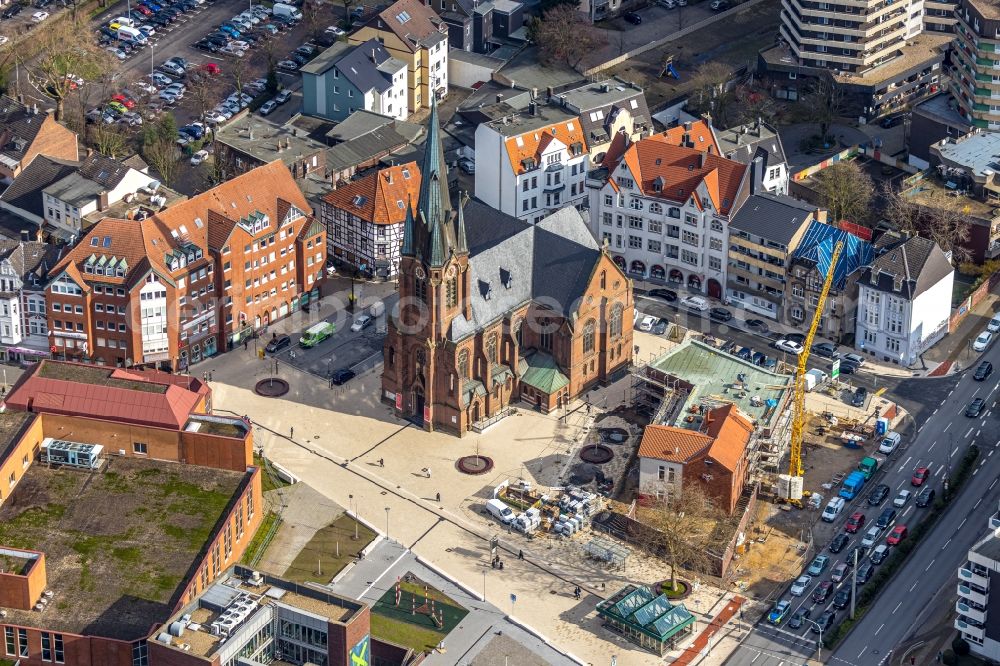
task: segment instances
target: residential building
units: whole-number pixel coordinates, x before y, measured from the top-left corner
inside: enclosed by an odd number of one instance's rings
[[[397,154],[407,152],[423,139],[425,131],[422,125],[392,119],[366,111],[357,111],[345,121],[339,124],[327,134],[327,138],[335,144],[326,151],[326,163],[331,182],[349,181],[356,173],[375,166],[381,162],[394,159]]]
[[[593,235],[607,246],[616,264],[635,279],[680,284],[718,299],[723,298],[727,275],[730,217],[751,193],[749,170],[745,165],[710,153],[675,145],[662,135],[654,135],[630,146],[618,165],[605,181],[593,180],[590,190],[590,222]]]
[[[417,207],[422,176],[415,161],[405,164],[382,168],[334,189],[324,196],[319,208],[320,219],[325,228],[329,255],[335,259],[364,272],[393,280],[398,275],[404,223],[408,210]]]
[[[497,48],[509,34],[523,25],[523,4],[514,0],[428,0],[428,4],[436,10],[449,27],[449,43],[452,49],[483,54],[487,54]],[[494,31],[496,31],[496,41],[494,41]]]
[[[633,83],[617,79],[609,79],[558,92],[551,92],[548,96],[548,104],[560,106],[566,111],[578,116],[592,163],[601,164],[606,159],[617,160],[631,144],[653,133],[653,123],[642,88]]]
[[[937,32],[953,33],[958,20],[956,16],[957,0],[924,0],[924,31]]]
[[[995,623],[986,621],[990,606],[991,589],[1000,582],[1000,511],[994,511],[987,520],[988,532],[967,551],[967,561],[960,565],[957,572],[957,599],[955,605],[956,616],[953,626],[969,644],[972,654],[985,659],[995,661],[1000,659],[1000,633]]]
[[[40,155],[26,166],[0,196],[0,209],[6,210],[29,223],[35,229],[42,229],[45,224],[46,208],[43,193],[45,188],[76,172],[80,164],[76,159],[66,160]]]
[[[407,107],[410,114],[414,113],[428,106],[432,99],[442,99],[448,92],[448,26],[431,7],[418,0],[399,0],[368,20],[364,25],[349,36],[348,44],[359,45],[374,39],[381,43],[393,58],[407,64]]]
[[[703,118],[695,121],[686,121],[668,129],[661,133],[662,138],[672,145],[695,149],[712,154],[723,155],[717,140],[716,133],[709,120]]]
[[[46,319],[46,304],[45,293],[49,269],[56,264],[62,252],[61,248],[44,242],[0,240],[0,360],[28,364],[50,355]]]
[[[726,297],[729,303],[743,308],[749,312],[778,320],[785,301],[786,276],[792,254],[796,249],[810,223],[815,219],[826,220],[825,211],[817,211],[815,207],[790,197],[761,192],[750,196],[732,218],[729,225],[728,266]]]
[[[121,366],[152,365],[180,370],[239,342],[253,331],[294,311],[318,295],[326,254],[325,230],[311,216],[309,207],[284,163],[276,160],[163,211],[133,211],[130,219],[107,218],[98,223],[49,273],[50,283],[46,291],[50,350],[59,356]]]
[[[954,277],[954,269],[948,257],[934,241],[917,236],[907,238],[893,233],[885,233],[874,243],[875,257],[871,264],[863,269],[858,281],[858,309],[855,339],[857,348],[879,360],[909,366],[915,363],[923,352],[949,333]]]
[[[755,122],[737,126],[727,130],[716,130],[715,135],[719,153],[728,159],[734,160],[743,164],[749,164],[758,156],[763,158],[761,178],[761,185],[764,191],[778,195],[788,195],[789,174],[786,155],[777,129],[759,120]]]
[[[962,114],[974,127],[993,130],[1000,129],[1000,69],[1000,15],[993,4],[984,0],[957,0],[954,15],[957,19],[951,56],[951,64],[949,86]]]
[[[920,141],[908,141],[908,148],[911,165],[918,167],[936,166],[939,160],[930,154],[931,147],[946,138],[951,137],[956,139],[970,133],[973,129],[970,121],[961,114],[958,102],[947,92],[943,92],[913,107],[909,119],[908,137],[920,137]],[[914,161],[914,157],[919,159]]]
[[[587,197],[585,182],[589,161],[587,143],[583,128],[577,116],[565,110],[532,102],[530,110],[478,125],[475,134],[476,157],[475,180],[475,196],[489,207],[527,222],[536,222],[566,206],[585,207]]]
[[[622,8],[623,0],[580,0],[578,6],[579,11],[590,19],[592,23],[612,17],[618,13]]]
[[[786,275],[786,286],[783,306],[779,311],[781,323],[798,328],[809,325],[814,315],[826,276],[831,269],[833,252],[838,242],[843,242],[843,248],[835,266],[831,286],[817,330],[818,336],[841,343],[854,337],[857,311],[858,281],[862,271],[875,258],[872,244],[850,232],[814,219],[808,226],[792,256]]]
[[[389,320],[382,377],[382,398],[400,414],[416,419],[428,430],[444,429],[460,435],[506,416],[518,399],[547,413],[627,370],[632,357],[632,284],[595,243],[578,211],[569,206],[531,225],[476,200],[461,200],[452,207],[441,143],[436,102],[432,106],[428,139],[423,157],[418,208],[406,214],[399,272],[400,315]]]
[[[53,115],[39,111],[37,105],[27,106],[7,96],[0,96],[0,181],[9,185],[39,154],[62,160],[75,161],[79,159],[77,140],[76,134],[56,121]]]
[[[353,46],[339,41],[301,68],[303,83],[303,113],[335,121],[342,121],[359,109],[402,120],[408,116],[407,89],[407,62],[392,57],[387,49],[375,38]]]
[[[217,169],[227,180],[279,160],[285,165],[292,177],[303,187],[303,181],[311,175],[326,178],[326,153],[328,146],[323,142],[315,139],[292,123],[278,124],[256,115],[249,115],[241,119],[215,128],[214,157]]]

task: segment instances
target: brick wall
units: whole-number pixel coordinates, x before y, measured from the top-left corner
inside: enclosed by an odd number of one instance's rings
[[[20,169],[24,169],[39,154],[67,160],[79,160],[79,154],[76,134],[56,121],[53,115],[45,114],[43,117],[42,126],[25,155],[21,160]]]
[[[45,632],[53,635],[58,634],[63,638],[65,666],[132,666],[132,643],[105,638],[81,636],[74,634],[59,632]],[[36,628],[26,628],[29,651],[27,657],[19,657],[19,666],[51,666],[53,661],[42,661],[41,646],[41,636],[44,631]],[[0,643],[0,655],[18,658],[14,655],[6,655],[5,646]],[[4,625],[0,624],[0,628],[14,625]]]

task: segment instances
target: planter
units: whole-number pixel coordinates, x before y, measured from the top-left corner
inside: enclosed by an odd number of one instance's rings
[[[484,474],[493,469],[494,463],[492,459],[486,456],[481,455],[477,456],[473,455],[460,458],[456,461],[456,466],[460,472],[470,475],[479,475]]]
[[[681,600],[687,598],[692,593],[691,585],[686,581],[678,579],[677,583],[678,589],[674,590],[670,587],[671,583],[670,580],[663,581],[657,585],[658,591],[666,595],[671,601]]]

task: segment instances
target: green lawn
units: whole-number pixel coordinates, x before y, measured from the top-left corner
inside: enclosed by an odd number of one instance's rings
[[[254,465],[262,468],[262,492],[266,492],[290,485],[277,476],[276,470],[270,467],[268,460],[255,453],[253,457]],[[271,472],[267,473],[270,468]]]
[[[317,531],[311,540],[299,553],[284,574],[285,578],[299,583],[310,582],[327,583],[365,548],[375,537],[375,533],[363,524],[357,524],[358,540],[354,539],[356,524],[354,519],[344,513],[329,525]]]
[[[419,652],[428,652],[434,649],[443,638],[445,634],[416,626],[412,624],[391,619],[376,613],[372,613],[370,623],[372,636],[384,640],[411,648]]]
[[[241,562],[249,566],[254,566],[260,559],[268,544],[264,543],[265,538],[269,536],[276,523],[280,524],[281,519],[276,512],[268,511],[265,515],[258,529],[243,555]]]

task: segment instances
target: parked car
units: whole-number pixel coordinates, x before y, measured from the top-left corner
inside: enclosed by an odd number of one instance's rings
[[[987,325],[987,331],[993,333],[1000,332],[1000,315],[995,315],[990,321]]]
[[[344,30],[337,26],[328,26],[324,32],[332,35],[338,37],[346,36],[347,33]]]
[[[23,5],[16,3],[11,5],[6,9],[0,15],[4,19],[8,19],[12,18],[18,14],[23,10]]]
[[[860,385],[855,391],[850,402],[852,406],[862,408],[867,400],[868,396],[868,392],[866,388]]]
[[[812,348],[812,352],[821,356],[835,360],[839,358],[839,353],[836,348],[832,343],[824,342],[813,344]]]
[[[908,531],[906,525],[896,525],[886,540],[886,544],[892,546],[898,545],[902,540],[906,538]]]
[[[298,64],[293,61],[289,60],[280,60],[276,65],[277,68],[283,70],[291,72],[296,72],[299,68]]]
[[[661,299],[668,302],[673,302],[677,301],[678,297],[677,293],[673,290],[662,288],[657,288],[649,291],[648,295]]]
[[[992,362],[984,361],[977,367],[973,377],[975,381],[983,381],[989,377],[993,370]]]
[[[876,506],[884,502],[891,490],[889,486],[885,484],[878,484],[869,494],[867,500],[869,505]]]
[[[333,372],[330,379],[334,385],[341,385],[345,383],[356,376],[355,372],[349,368],[342,368]]]
[[[845,361],[849,362],[861,368],[865,363],[865,359],[861,356],[857,354],[851,353],[847,353],[840,358]]]
[[[799,577],[792,585],[790,589],[790,595],[797,597],[803,595],[812,581],[812,577],[806,574]]]
[[[259,109],[260,116],[266,116],[276,110],[278,105],[277,102],[272,99],[267,101],[263,103]]]
[[[879,453],[890,454],[896,449],[901,440],[901,436],[898,432],[892,431],[888,431],[881,441],[879,447]]]
[[[899,492],[893,501],[893,506],[898,508],[906,505],[913,493],[909,490],[904,489],[899,491]]]
[[[833,588],[833,583],[830,581],[823,581],[816,588],[811,596],[812,601],[820,604],[825,603]]]
[[[829,552],[836,554],[842,551],[850,541],[850,537],[846,534],[839,532],[831,541],[828,547]]]
[[[208,157],[210,153],[206,150],[199,150],[192,155],[190,162],[192,166],[197,166],[203,163]]]
[[[806,573],[812,576],[817,576],[821,575],[830,562],[830,558],[825,555],[817,555],[810,564]]]
[[[358,332],[370,326],[375,321],[371,316],[363,314],[357,317],[350,328],[352,332]]]
[[[284,89],[279,92],[274,99],[275,102],[280,105],[285,103],[290,99],[292,95],[292,90]]]
[[[727,0],[713,0],[710,4],[710,8],[714,11],[723,11],[729,8],[729,4]]]
[[[292,343],[292,338],[287,335],[280,335],[269,342],[265,348],[265,351],[270,354],[274,354],[283,349],[290,347]]]
[[[993,333],[987,330],[982,332],[976,339],[973,344],[974,351],[980,352],[985,351],[992,341]]]
[[[634,25],[638,25],[642,23],[642,19],[641,15],[635,12],[630,12],[623,13],[623,19],[627,22]]]
[[[924,487],[917,496],[915,501],[916,507],[924,508],[930,505],[934,500],[936,493],[934,489],[930,487]]]
[[[716,321],[723,322],[730,321],[733,317],[732,312],[725,308],[719,307],[713,307],[710,311],[710,318]]]
[[[802,353],[804,349],[801,343],[786,338],[777,341],[774,346],[780,350],[788,353],[792,353],[798,355]]]
[[[850,516],[846,522],[844,528],[846,533],[856,533],[864,526],[866,518],[865,514],[861,512],[856,512]]]
[[[698,296],[687,296],[680,299],[680,304],[689,309],[702,312],[709,310],[710,307],[708,301],[702,297]]]
[[[39,23],[45,20],[49,17],[49,13],[44,11],[37,11],[32,14],[31,19],[34,22]]]
[[[985,398],[975,398],[967,407],[965,413],[965,417],[975,418],[979,416],[985,407]]]
[[[769,329],[768,325],[763,320],[757,319],[749,319],[744,322],[746,328],[751,331],[759,333],[767,333]]]

